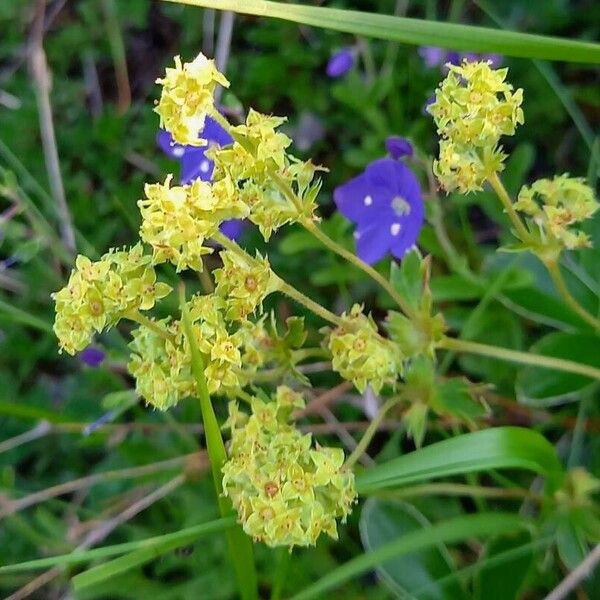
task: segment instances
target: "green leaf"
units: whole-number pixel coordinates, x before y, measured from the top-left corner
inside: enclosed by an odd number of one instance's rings
[[[420,551],[425,548],[436,547],[440,544],[451,543],[483,536],[498,535],[518,530],[525,525],[519,516],[501,513],[480,513],[455,518],[415,531],[406,534],[402,537],[380,547],[376,550],[359,556],[332,571],[312,585],[293,597],[292,600],[306,600],[325,597],[324,593],[361,574],[396,557]]]
[[[537,406],[546,406],[579,399],[581,390],[594,383],[593,379],[581,375],[554,370],[542,369],[534,367],[524,367],[518,371],[516,383],[517,396],[520,402]],[[600,343],[600,338],[594,334],[554,332],[547,335],[534,344],[531,348],[532,353],[572,360],[600,368],[600,354],[598,350]]]
[[[153,539],[149,546],[146,539],[146,546],[135,551],[78,574],[72,580],[76,593],[85,589],[103,582],[107,579],[123,573],[148,562],[166,553],[191,543],[204,536],[213,533],[231,529],[236,526],[233,517],[210,522],[193,528]]]
[[[280,19],[317,27],[331,29],[361,36],[377,38],[418,45],[429,45],[433,39],[436,45],[448,49],[486,53],[495,52],[510,56],[598,64],[600,60],[600,45],[589,42],[449,23],[430,21],[364,12],[260,0],[166,0],[173,2]]]
[[[510,598],[520,598],[519,593],[529,570],[533,562],[533,550],[515,556],[510,560],[504,561],[500,564],[495,564],[494,558],[504,556],[513,551],[525,548],[531,543],[531,533],[523,531],[516,536],[498,538],[490,541],[486,549],[485,556],[482,560],[484,564],[478,574],[477,596],[479,600],[506,600]],[[507,578],[507,573],[511,574]]]
[[[397,487],[438,478],[500,468],[520,468],[529,470],[546,476],[553,488],[560,484],[563,472],[554,448],[545,438],[535,431],[516,427],[499,427],[467,434],[439,442],[371,468],[358,476],[356,482],[360,494],[370,493],[383,489]]]
[[[438,303],[441,302],[470,300],[476,299],[481,297],[483,293],[482,287],[466,279],[460,275],[456,275],[439,276],[432,278],[430,285],[434,302]]]
[[[423,287],[422,260],[417,250],[412,250],[405,255],[399,266],[396,262],[391,262],[390,281],[399,294],[407,300],[411,306],[417,308],[421,298]]]
[[[380,565],[376,570],[383,582],[400,598],[414,597],[410,593],[417,588],[427,588],[427,592],[419,595],[419,600],[459,600],[467,597],[457,582],[444,588],[436,584],[436,580],[450,574],[454,569],[450,555],[442,543],[414,553],[400,556]],[[369,498],[362,510],[360,524],[361,540],[366,551],[372,552],[385,545],[408,534],[431,526],[430,522],[413,505],[403,502]]]
[[[28,561],[16,564],[0,566],[0,575],[32,570],[45,569],[52,567],[78,564],[129,552],[133,552],[144,549],[155,549],[160,548],[167,544],[178,543],[178,545],[187,545],[202,536],[221,531],[234,526],[237,519],[233,516],[226,519],[221,519],[186,528],[176,532],[137,541],[129,542],[82,551],[76,551],[67,554]]]

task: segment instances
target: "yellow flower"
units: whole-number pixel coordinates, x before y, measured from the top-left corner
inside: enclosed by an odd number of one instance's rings
[[[223,262],[223,267],[214,271],[216,286],[215,293],[225,299],[227,306],[226,316],[230,320],[244,320],[258,309],[262,310],[262,303],[265,297],[274,290],[274,281],[271,277],[271,270],[268,260],[258,255],[254,260],[246,259],[231,251],[222,251],[220,255]]]
[[[139,310],[150,310],[157,301],[166,296],[171,290],[169,285],[156,281],[156,274],[150,263],[152,258],[143,254],[141,243],[128,250],[118,250],[112,249],[98,261],[93,262],[82,254],[76,258],[75,267],[66,286],[51,296],[55,301],[56,314],[54,328],[59,341],[60,349],[72,354],[85,348],[91,341],[94,332],[100,332],[115,325],[120,319]]]
[[[216,68],[213,60],[207,59],[201,52],[191,63],[182,63],[180,57],[175,57],[175,67],[166,69],[165,77],[155,82],[162,85],[161,97],[155,110],[160,116],[160,126],[170,132],[174,141],[180,144],[201,146],[207,143],[199,138],[199,133],[203,129],[206,115],[214,112],[214,91],[218,84],[228,88],[229,82]]]
[[[599,205],[592,188],[586,184],[584,178],[571,178],[567,173],[551,179],[542,179],[535,182],[530,186],[523,186],[519,193],[517,201],[514,205],[515,209],[532,219],[533,223],[539,228],[544,244],[559,248],[573,249],[591,246],[590,238],[582,231],[574,230],[573,226],[591,217],[598,209]]]
[[[523,89],[513,90],[513,86],[505,82],[508,69],[492,70],[487,61],[470,63],[465,61],[462,65],[449,65],[449,73],[436,92],[436,101],[427,108],[434,119],[441,139],[439,159],[434,164],[435,174],[447,191],[457,190],[463,193],[481,189],[483,181],[491,174],[502,170],[505,157],[498,145],[502,135],[514,135],[517,125],[524,123],[524,115],[521,106],[523,99]]]
[[[177,267],[177,271],[189,268],[198,271],[202,271],[202,256],[213,251],[204,245],[206,239],[214,236],[223,220],[247,217],[248,209],[238,198],[231,180],[224,179],[212,185],[204,181],[196,180],[190,185],[171,187],[172,175],[168,175],[164,183],[146,184],[145,189],[146,198],[137,202],[143,219],[140,231],[140,238],[153,248],[153,262],[158,263],[170,261]]]
[[[231,403],[229,425],[232,430],[229,459],[223,468],[223,492],[231,498],[245,532],[256,540],[271,546],[301,546],[314,545],[323,531],[336,539],[337,535],[336,518],[345,520],[356,499],[353,473],[343,467],[344,455],[342,450],[333,448],[311,449],[311,436],[301,434],[288,420],[292,408],[304,406],[301,397],[288,388],[278,388],[274,401],[270,402],[256,398],[251,402],[252,414],[246,419],[240,418],[236,403]]]
[[[349,315],[343,314],[342,317],[348,324],[332,330],[329,334],[327,342],[328,348],[332,355],[332,368],[345,378],[352,381],[361,394],[369,383],[377,394],[386,382],[394,386],[401,367],[400,350],[393,344],[379,335],[375,324],[371,318],[364,315],[360,305],[354,304]]]

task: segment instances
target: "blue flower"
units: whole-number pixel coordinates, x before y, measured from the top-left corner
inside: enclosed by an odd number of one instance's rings
[[[160,130],[157,136],[157,144],[165,154],[171,158],[178,160],[181,164],[180,182],[184,185],[188,184],[197,179],[205,181],[211,181],[215,163],[206,156],[206,150],[215,145],[224,146],[231,144],[233,139],[228,132],[213,119],[207,115],[201,137],[208,141],[208,145],[199,147],[195,146],[186,146],[174,143],[170,133],[164,130]],[[242,222],[238,220],[228,220],[221,225],[221,231],[231,239],[237,239],[242,231]]]
[[[105,357],[105,353],[100,349],[92,346],[88,346],[78,354],[78,358],[84,363],[91,367],[98,367],[103,361]]]
[[[419,54],[423,59],[427,68],[431,68],[440,67],[444,69],[445,65],[449,63],[455,65],[459,65],[464,60],[468,60],[469,62],[490,60],[492,68],[497,68],[502,64],[503,56],[496,54],[478,54],[471,52],[460,53],[455,51],[449,51],[437,47],[427,46],[419,48]]]
[[[357,255],[366,263],[373,264],[389,253],[398,258],[402,258],[406,252],[416,244],[424,219],[424,209],[420,185],[414,173],[403,163],[390,158],[375,160],[363,173],[335,189],[334,194],[334,201],[339,211],[356,225],[355,235]]]
[[[185,146],[178,144],[174,144],[171,135],[164,130],[160,130],[157,137],[157,142],[159,146],[166,155],[181,162],[181,169],[180,182],[185,185],[198,178],[204,181],[211,181],[214,165],[206,155],[206,150],[214,145],[225,146],[232,143],[233,139],[226,130],[210,117],[206,117],[205,125],[200,137],[208,141],[208,145],[199,147],[195,146]]]
[[[332,55],[327,65],[326,72],[329,77],[336,78],[343,76],[353,67],[355,59],[355,52],[350,48],[344,48]]]
[[[400,159],[406,157],[412,157],[414,154],[414,150],[412,144],[407,139],[397,136],[391,136],[386,139],[385,146],[391,157],[395,159]]]

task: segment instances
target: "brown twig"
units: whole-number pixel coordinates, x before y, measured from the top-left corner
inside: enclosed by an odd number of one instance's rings
[[[186,476],[181,473],[146,496],[135,502],[115,517],[103,522],[86,536],[82,543],[75,548],[74,552],[86,550],[102,541],[117,527],[130,520],[138,514],[176,489],[185,482]],[[63,572],[64,567],[55,567],[43,573],[9,596],[4,600],[23,600],[43,586],[50,582]]]
[[[36,13],[29,41],[29,63],[38,109],[41,138],[47,172],[55,209],[60,224],[61,236],[66,248],[72,251],[76,249],[75,235],[71,216],[66,200],[61,174],[56,142],[50,97],[51,82],[45,53],[43,47],[45,0],[38,0],[36,7]]]
[[[0,511],[0,519],[32,506],[53,498],[109,481],[125,479],[136,479],[162,471],[177,469],[190,460],[191,455],[184,455],[175,458],[140,466],[98,473],[59,484],[28,495],[16,500],[9,500]]]
[[[313,414],[317,414],[324,408],[336,400],[342,395],[349,390],[353,385],[349,382],[345,381],[320,395],[313,398],[304,409],[295,413],[294,418],[299,418]]]
[[[570,572],[554,590],[546,596],[544,600],[562,600],[568,597],[569,594],[576,589],[583,580],[591,574],[595,567],[600,561],[600,544],[597,544],[588,555],[574,570]]]

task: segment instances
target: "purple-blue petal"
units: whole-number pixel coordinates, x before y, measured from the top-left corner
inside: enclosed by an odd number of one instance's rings
[[[337,187],[334,191],[333,198],[338,209],[345,217],[359,225],[363,224],[367,224],[378,218],[382,210],[390,204],[391,196],[387,187],[382,188],[381,186],[375,185],[369,179],[366,172]]]
[[[349,48],[344,48],[331,56],[326,68],[326,72],[329,77],[336,78],[345,75],[353,66],[355,58],[354,57],[354,52]]]
[[[226,146],[232,143],[233,139],[229,133],[216,121],[211,117],[206,116],[205,125],[199,137],[201,138],[217,144],[220,146]]]
[[[100,349],[92,346],[88,346],[78,354],[78,358],[84,363],[91,367],[98,367],[103,361],[105,357],[105,353]]]
[[[419,48],[418,53],[423,59],[427,68],[433,68],[439,66],[445,62],[447,53],[444,49],[436,47],[427,46]]]
[[[360,259],[369,264],[373,264],[381,259],[389,253],[392,241],[392,236],[388,225],[373,224],[365,227],[359,227],[355,233],[356,252]]]
[[[242,231],[243,227],[243,221],[238,219],[232,219],[223,222],[220,227],[221,232],[230,239],[234,240],[238,239]]]
[[[161,129],[158,133],[156,139],[157,144],[164,154],[171,158],[178,160],[183,157],[188,147],[174,143],[170,133]]]
[[[189,184],[195,180],[200,179],[204,181],[211,181],[214,168],[214,163],[210,159],[206,157],[206,147],[189,147],[181,160],[181,169],[180,180],[181,184],[185,185]]]
[[[400,159],[404,157],[413,157],[414,151],[412,144],[407,139],[397,136],[389,136],[385,142],[386,148],[393,159]]]

